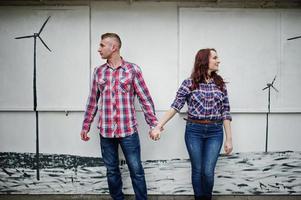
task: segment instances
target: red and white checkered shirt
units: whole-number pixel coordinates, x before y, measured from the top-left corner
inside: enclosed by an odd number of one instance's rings
[[[146,121],[150,127],[154,127],[157,125],[158,121],[155,115],[155,111],[153,102],[148,89],[142,75],[141,69],[135,64],[122,60],[122,65],[116,68],[110,67],[108,63],[106,63],[96,68],[93,75],[93,80],[90,94],[88,98],[86,110],[83,123],[82,130],[89,131],[92,122],[97,111],[99,112],[99,117],[98,128],[100,129],[100,133],[103,137],[112,138],[116,138],[125,137],[134,133],[137,132],[137,126],[136,113],[134,103],[135,96],[137,96],[145,116]]]

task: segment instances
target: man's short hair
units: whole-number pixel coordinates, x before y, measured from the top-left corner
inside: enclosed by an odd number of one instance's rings
[[[102,40],[106,38],[114,38],[119,44],[119,48],[121,48],[122,42],[121,44],[121,40],[118,34],[114,33],[106,33],[102,35],[101,34],[101,38]]]

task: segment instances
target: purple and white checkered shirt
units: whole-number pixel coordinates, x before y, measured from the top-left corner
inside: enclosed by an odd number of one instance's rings
[[[227,92],[226,85],[223,92],[219,89],[217,85],[213,81],[213,80],[206,84],[204,83],[200,83],[199,87],[200,88],[192,91],[190,89],[192,85],[192,79],[187,79],[183,81],[183,82],[177,92],[176,98],[172,104],[171,107],[180,112],[186,101],[188,106],[188,117],[193,119],[220,120],[232,120],[230,113],[230,109],[229,100]]]
[[[148,89],[143,78],[141,70],[137,65],[122,60],[122,65],[116,68],[111,68],[107,62],[101,66],[96,68],[93,75],[93,79],[91,91],[88,100],[82,128],[82,130],[88,131],[98,109],[99,115],[98,128],[100,129],[100,133],[103,137],[112,138],[116,138],[125,137],[134,133],[137,132],[137,126],[136,113],[134,103],[135,95],[137,95],[145,116],[146,121],[151,127],[155,127],[158,122],[155,113],[154,105]]]

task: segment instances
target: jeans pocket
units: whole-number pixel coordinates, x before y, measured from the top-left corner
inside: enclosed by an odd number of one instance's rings
[[[186,131],[184,132],[192,132],[197,129],[197,126],[198,124],[190,122],[187,122],[186,125]]]
[[[222,123],[214,123],[216,124],[212,124],[210,127],[209,125],[208,132],[211,136],[212,135],[223,135],[223,127]]]

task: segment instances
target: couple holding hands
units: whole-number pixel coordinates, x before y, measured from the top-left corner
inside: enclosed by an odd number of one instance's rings
[[[195,200],[206,200],[211,199],[214,182],[214,173],[219,154],[224,140],[224,149],[226,154],[230,154],[232,150],[232,142],[230,106],[226,86],[222,77],[217,74],[220,62],[215,49],[202,49],[197,52],[191,76],[183,81],[170,108],[159,121],[156,117],[154,105],[140,68],[136,64],[125,61],[120,55],[121,41],[119,36],[115,33],[106,33],[101,36],[100,45],[98,51],[102,59],[106,59],[108,61],[94,70],[93,79],[85,113],[81,134],[81,140],[89,141],[88,131],[98,110],[99,116],[98,127],[100,131],[100,142],[102,157],[107,170],[107,179],[111,197],[115,200],[124,200],[119,162],[118,149],[120,145],[128,165],[136,200],[147,200],[147,190],[144,172],[141,162],[140,146],[134,102],[135,97],[137,96],[146,120],[151,129],[149,135],[154,140],[159,140],[165,124],[187,103],[188,107],[188,115],[186,119],[185,141],[191,164],[191,178]],[[224,130],[226,138],[223,140]]]

